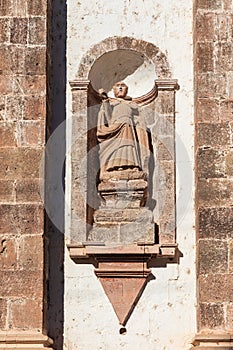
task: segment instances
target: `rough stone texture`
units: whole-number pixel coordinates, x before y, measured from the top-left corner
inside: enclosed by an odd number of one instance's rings
[[[202,13],[198,12],[196,18],[196,39],[201,42],[206,41],[208,42],[210,40],[211,42],[212,38],[213,32],[215,29],[214,15],[210,13]]]
[[[39,178],[40,172],[40,167],[42,159],[42,149],[38,147],[23,147],[7,148],[5,147],[0,149],[0,159],[2,165],[0,171],[0,178],[5,179],[16,179]],[[21,137],[21,131],[19,136]]]
[[[206,328],[214,329],[225,326],[224,325],[224,306],[221,304],[212,304],[202,303],[204,304],[200,304],[200,319],[201,327]]]
[[[212,149],[206,149],[201,148],[199,149],[198,160],[199,167],[198,168],[199,172],[198,176],[200,177],[198,178],[219,178],[224,177],[225,173],[225,169],[224,156],[225,155],[224,151]]]
[[[206,239],[226,239],[233,238],[233,211],[231,207],[218,207],[216,208],[200,208],[199,213],[199,237]]]
[[[44,17],[34,17],[29,19],[29,31],[28,35],[29,35],[28,41],[29,39],[29,44],[35,45],[39,45],[44,43],[46,39],[46,22]]]
[[[19,298],[10,300],[9,305],[10,316],[9,319],[9,327],[12,329],[23,329],[25,330],[34,328],[35,329],[40,328],[42,323],[42,305],[38,300],[34,299],[26,299],[22,298],[18,299]]]
[[[0,325],[1,329],[4,329],[6,326],[6,316],[7,310],[6,299],[4,299],[0,298]]]
[[[0,242],[0,262],[1,270],[12,270],[17,269],[18,265],[17,254],[17,241],[6,235],[7,236],[2,236]]]
[[[209,72],[213,71],[214,66],[213,55],[213,51],[214,47],[212,43],[203,43],[201,42],[197,44],[198,68],[199,71],[202,72]]]
[[[12,271],[6,270],[8,271],[0,271],[0,275],[2,283],[0,294],[0,297],[9,298],[15,297],[28,298],[35,298],[39,300],[43,297],[43,289],[39,288],[43,283],[43,271],[38,271],[16,270]]]
[[[0,180],[0,203],[9,202],[13,202],[15,197],[15,184],[13,180]]]
[[[232,2],[216,0],[197,0],[195,12],[195,55],[196,93],[196,126],[197,134],[196,145],[197,155],[196,159],[197,193],[196,201],[197,217],[198,258],[199,304],[198,312],[199,330],[207,332],[212,330],[225,331],[232,329],[232,318],[230,314],[232,307],[232,298],[233,282],[231,274],[233,270],[232,261],[233,203],[232,188],[233,190],[232,173],[232,73],[233,68],[232,61],[232,17],[233,13]]]
[[[199,122],[206,123],[212,123],[216,122],[217,123],[219,119],[219,101],[215,99],[205,98],[199,98],[197,102],[196,109],[197,107],[197,118]],[[222,112],[221,115],[223,114]]]
[[[0,95],[0,160],[1,164],[0,181],[0,263],[1,274],[0,279],[0,330],[43,332],[43,298],[44,284],[43,279],[44,257],[43,249],[44,215],[39,191],[39,180],[42,176],[40,168],[45,139],[46,95],[46,15],[47,1],[41,0],[2,0],[0,4]]]
[[[199,274],[222,273],[227,273],[228,271],[228,245],[227,241],[217,240],[211,239],[213,240],[200,240],[199,243]]]
[[[0,122],[0,147],[9,147],[13,146],[13,147],[17,145],[16,134],[16,123],[4,122]]]
[[[226,147],[230,145],[231,141],[231,130],[230,125],[229,123],[209,124],[211,123],[205,124],[199,123],[198,126],[198,136],[199,146],[208,147]]]
[[[26,180],[17,180],[15,184],[15,189],[16,201],[19,202],[25,203],[26,202],[30,202],[37,203],[42,201],[41,193],[40,192],[40,181],[37,179],[28,179]]]
[[[232,329],[233,325],[233,305],[232,303],[228,303],[226,313],[226,322],[230,329],[230,326]]]
[[[28,271],[41,271],[43,268],[43,262],[41,258],[42,255],[43,257],[43,240],[41,236],[40,235],[32,236],[25,235],[19,240],[18,249],[18,265],[20,269],[24,269]]]
[[[232,121],[233,109],[233,101],[231,100],[222,100],[224,101],[220,101],[220,110],[219,114],[220,120],[225,121]]]
[[[226,83],[227,77],[226,73],[223,73],[219,74],[211,72],[204,73],[200,73],[196,75],[196,82],[198,87],[197,94],[198,99],[197,101],[202,98],[203,99],[209,98],[216,99],[220,100],[220,97],[227,99],[228,95],[227,92]]]
[[[219,180],[215,178],[213,179],[214,178],[208,179],[209,178],[205,179],[200,179],[199,184],[198,192],[199,196],[199,202],[201,206],[207,206],[205,207],[211,206],[215,207],[222,206],[229,206],[233,204],[233,183],[231,179],[226,179],[220,178]]]
[[[213,274],[199,275],[199,297],[201,302],[214,303],[222,303],[224,302],[229,303],[233,301],[233,275],[231,274],[223,273],[225,274],[216,274],[218,273]]]
[[[230,152],[226,154],[225,159],[225,171],[227,176],[233,176],[233,153],[231,150]]]
[[[14,235],[15,234],[43,234],[43,215],[44,215],[42,206],[37,204],[17,204],[13,203],[11,204],[1,204],[0,209],[0,224],[1,228],[0,229],[0,233],[4,234],[5,233]]]
[[[27,18],[13,18],[11,22],[10,41],[11,43],[16,44],[26,44],[27,42],[27,32],[28,22]]]
[[[230,240],[229,243],[229,272],[232,273],[233,271],[233,240]]]
[[[212,10],[216,10],[221,8],[222,6],[222,1],[220,0],[197,0],[197,8],[201,9]]]

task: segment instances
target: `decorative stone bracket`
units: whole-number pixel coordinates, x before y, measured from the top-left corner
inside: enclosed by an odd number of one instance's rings
[[[80,263],[91,262],[96,266],[95,273],[102,285],[104,290],[112,305],[121,325],[125,326],[134,308],[148,281],[154,278],[148,265],[152,259],[161,257],[165,258],[166,257],[171,260],[175,257],[177,246],[178,245],[174,244],[164,246],[154,245],[136,245],[112,247],[106,246],[81,245],[71,244],[68,247],[71,258],[76,262]]]

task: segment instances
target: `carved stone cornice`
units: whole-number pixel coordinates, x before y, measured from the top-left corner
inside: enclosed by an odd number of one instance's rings
[[[149,104],[155,100],[158,95],[158,91],[172,91],[179,90],[179,87],[177,79],[156,79],[153,88],[147,93],[143,95],[138,97],[132,98],[132,101],[136,103],[141,106],[144,106]],[[83,90],[83,91],[87,91],[89,90],[92,95],[96,97],[95,98],[101,102],[101,99],[99,94],[93,87],[90,81],[91,80],[80,79],[78,80],[74,80],[69,82],[72,91]],[[115,98],[111,98],[112,101]]]
[[[88,91],[89,85],[90,85],[90,81],[88,80],[72,80],[74,81],[69,81],[69,83],[71,87],[71,91],[75,91],[79,90]]]
[[[89,242],[91,243],[69,244],[67,245],[69,252],[71,258],[75,260],[82,258],[89,258],[93,255],[97,260],[99,256],[109,256],[111,260],[113,255],[118,256],[120,260],[124,258],[125,255],[128,259],[132,256],[145,256],[146,255],[151,256],[155,256],[160,254],[160,247],[157,245],[131,245],[113,246],[109,246],[99,243]]]
[[[89,242],[77,243],[67,245],[69,252],[70,257],[75,260],[81,259],[83,258],[88,260],[89,258],[93,257],[98,260],[98,257],[105,256],[105,257],[109,256],[110,261],[113,255],[119,259],[117,260],[131,259],[131,257],[137,257],[137,259],[143,258],[162,257],[175,258],[177,250],[177,243],[157,244],[145,244],[138,242],[137,244],[129,245],[118,245],[112,246],[106,245],[102,242],[93,242]]]
[[[180,86],[179,88],[178,80],[176,79],[157,79],[155,80],[155,84],[157,87],[158,91],[172,91],[179,90]]]

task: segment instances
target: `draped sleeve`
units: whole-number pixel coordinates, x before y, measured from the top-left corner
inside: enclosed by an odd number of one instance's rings
[[[111,124],[112,112],[112,107],[109,101],[110,100],[104,100],[102,104],[98,115],[97,136],[98,142],[102,142],[114,136],[119,133],[119,132],[123,126],[122,124]]]

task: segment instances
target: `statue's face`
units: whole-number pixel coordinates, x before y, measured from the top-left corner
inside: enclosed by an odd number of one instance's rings
[[[127,96],[128,89],[127,85],[123,82],[119,82],[117,83],[113,86],[113,90],[115,97],[120,98],[125,98],[126,94]]]

